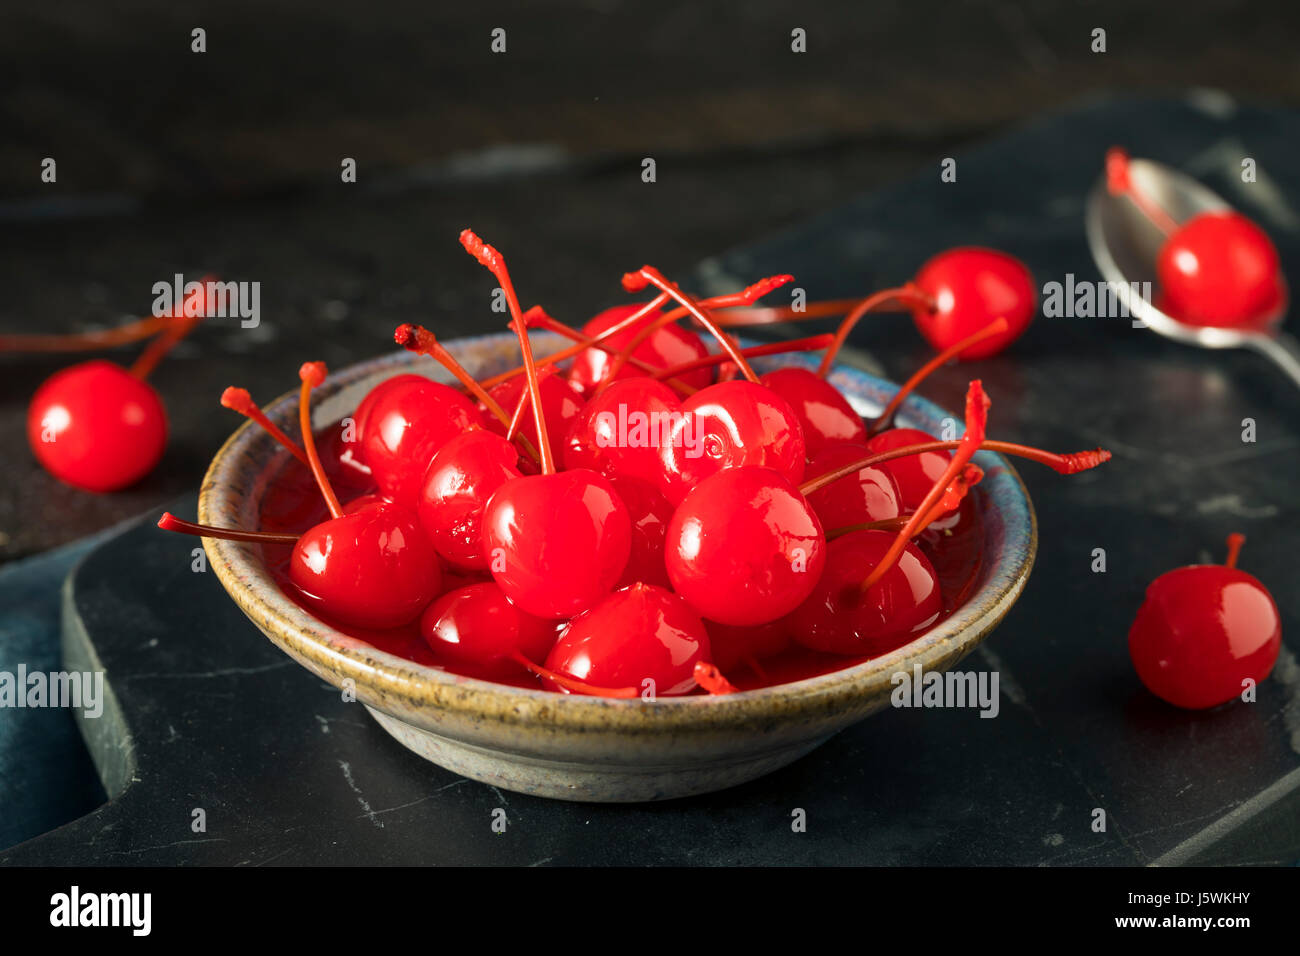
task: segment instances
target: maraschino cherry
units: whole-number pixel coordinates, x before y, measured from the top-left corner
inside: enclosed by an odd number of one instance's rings
[[[1181,567],[1163,574],[1150,584],[1129,633],[1129,651],[1138,676],[1152,693],[1175,706],[1190,709],[1210,708],[1241,696],[1249,681],[1258,684],[1270,675],[1281,647],[1281,618],[1270,592],[1253,576],[1235,567],[1244,536],[1235,533],[1228,538],[1228,555],[1224,564]]]
[[[534,616],[555,619],[569,617],[589,607],[610,591],[627,564],[632,543],[629,515],[610,480],[592,471],[579,469],[556,473],[528,335],[504,258],[468,229],[460,234],[463,247],[495,275],[501,285],[514,320],[512,324],[520,343],[535,420],[542,473],[506,480],[489,499],[483,515],[483,550],[494,579],[511,601]]]
[[[996,250],[978,247],[964,247],[943,252],[923,265],[915,280],[916,286],[932,304],[912,307],[915,326],[935,349],[944,349],[984,328],[999,318],[1005,319],[1007,324],[1004,330],[962,350],[958,357],[964,361],[989,357],[1001,351],[1021,336],[1032,320],[1037,309],[1037,291],[1028,268],[1017,258]]]
[[[1263,329],[1275,321],[1286,295],[1277,249],[1265,232],[1244,215],[1228,209],[1199,213],[1180,225],[1133,181],[1126,151],[1113,147],[1106,155],[1107,186],[1112,194],[1128,196],[1150,222],[1167,237],[1157,256],[1157,277],[1162,292],[1161,309],[1184,323],[1199,326]]]
[[[55,373],[39,387],[28,408],[27,429],[29,444],[38,461],[48,472],[66,483],[93,492],[116,491],[134,484],[154,469],[165,450],[168,426],[162,399],[146,379],[166,353],[203,318],[206,280],[175,309],[160,333],[128,370],[108,360],[97,359],[74,365]],[[108,338],[62,337],[62,345],[98,343]],[[130,328],[153,328],[158,324],[145,320]],[[18,346],[30,349],[40,344],[35,342]]]
[[[504,677],[521,673],[524,667],[517,658],[521,656],[528,661],[543,661],[554,644],[557,635],[555,622],[531,616],[512,604],[496,584],[490,582],[470,585],[444,594],[424,611],[420,624],[421,634],[438,660],[468,667],[485,677]]]
[[[632,355],[653,366],[666,368],[708,355],[707,350],[698,335],[675,324],[666,324],[657,328],[633,349]],[[576,357],[569,374],[570,381],[583,393],[589,396],[605,380],[613,360],[608,351],[598,348],[588,348]],[[642,309],[637,305],[621,305],[604,310],[582,327],[582,333],[593,338]],[[641,318],[637,323],[609,338],[606,343],[616,351],[629,344],[637,333],[660,318],[662,314],[655,310]],[[683,381],[693,388],[703,388],[712,383],[712,374],[707,368],[684,374]],[[616,374],[620,377],[645,374],[625,364]]]

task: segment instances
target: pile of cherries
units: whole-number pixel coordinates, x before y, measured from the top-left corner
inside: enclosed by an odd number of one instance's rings
[[[887,652],[915,638],[963,600],[979,564],[980,518],[967,493],[983,475],[970,459],[980,447],[1031,458],[1068,475],[1109,459],[1103,450],[1060,455],[984,438],[989,402],[977,380],[967,394],[964,437],[948,441],[892,424],[899,405],[927,372],[954,357],[986,355],[1012,341],[1036,309],[1033,285],[1023,265],[993,250],[956,249],[929,263],[915,282],[853,304],[837,333],[742,349],[726,328],[799,317],[792,310],[755,308],[752,303],[792,278],[774,276],[732,295],[697,300],[649,265],[623,277],[627,292],[654,291],[649,301],[604,311],[578,331],[519,303],[502,254],[466,229],[460,243],[496,277],[509,309],[522,360],[519,368],[479,382],[423,327],[401,325],[396,343],[437,360],[453,374],[459,387],[409,373],[374,386],[343,427],[312,433],[309,396],[327,375],[321,362],[301,366],[300,445],[268,420],[244,390],[228,389],[222,403],[259,422],[294,455],[262,507],[262,532],[208,528],[163,515],[162,528],[260,543],[288,594],[322,618],[378,644],[463,674],[572,693],[628,698],[727,692],[832,669]],[[865,422],[825,376],[849,330],[868,311],[903,306],[944,349],[900,390],[879,418]],[[758,355],[825,348],[822,368],[784,367],[758,376],[749,361]],[[529,329],[556,331],[574,344],[541,359],[533,355]],[[700,332],[716,340],[721,350],[710,354]],[[308,479],[320,489],[307,499]]]

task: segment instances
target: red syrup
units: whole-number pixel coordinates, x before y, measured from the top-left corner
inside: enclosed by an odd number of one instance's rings
[[[983,491],[977,486],[963,499],[957,511],[936,522],[915,540],[938,575],[943,611],[931,628],[941,623],[967,599],[980,570],[983,529],[978,503]],[[284,594],[309,613],[353,639],[400,658],[462,676],[528,689],[544,689],[541,679],[524,671],[509,676],[480,674],[471,666],[440,661],[420,634],[420,620],[398,628],[379,630],[333,621],[297,597],[287,572],[293,545],[271,542],[260,545],[269,572]],[[288,456],[267,483],[256,526],[266,531],[298,534],[330,517],[310,470],[295,458]],[[739,690],[752,690],[811,678],[862,664],[870,657],[849,657],[815,651],[795,645],[754,665],[742,663],[728,670],[724,676]],[[323,445],[341,428],[338,424],[317,431],[316,440]],[[373,487],[352,490],[342,501],[345,511],[350,500],[375,491]],[[447,575],[452,588],[475,582],[478,578]],[[924,635],[929,629],[909,636],[905,644]],[[334,478],[334,462],[329,462],[330,478]]]

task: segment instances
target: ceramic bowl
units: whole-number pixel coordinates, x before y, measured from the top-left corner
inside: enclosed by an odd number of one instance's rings
[[[1036,549],[1036,518],[1022,482],[1004,458],[982,451],[975,460],[987,471],[978,497],[984,521],[983,563],[969,600],[941,624],[898,650],[865,663],[811,679],[732,695],[662,698],[654,702],[575,696],[511,687],[457,675],[390,655],[324,624],[285,596],[265,569],[258,546],[204,538],[211,567],[233,600],[269,639],[318,677],[340,688],[350,681],[356,698],[393,737],[423,757],[458,774],[511,791],[576,801],[625,802],[660,800],[719,790],[757,778],[797,760],[839,731],[890,705],[891,676],[900,671],[944,671],[958,662],[992,631],[1019,596],[1030,572]],[[287,454],[257,427],[246,423],[220,449],[206,474],[199,500],[199,521],[217,526],[255,528],[262,496]],[[443,381],[451,380],[434,361],[403,352],[335,371],[315,393],[314,422],[317,429],[351,414],[361,397],[378,382],[397,373],[414,372]],[[508,333],[445,343],[470,372],[482,377],[518,364],[515,340]],[[877,413],[897,387],[858,371],[841,367],[831,379],[863,414]],[[948,413],[914,397],[906,403],[899,423],[937,433]],[[297,390],[266,408],[269,418],[295,433]],[[807,363],[797,354],[760,363],[760,368]],[[559,338],[537,336],[539,353],[560,347]]]

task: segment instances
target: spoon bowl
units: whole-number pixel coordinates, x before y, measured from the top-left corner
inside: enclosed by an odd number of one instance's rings
[[[1155,286],[1157,255],[1166,238],[1127,197],[1110,194],[1104,174],[1093,188],[1086,203],[1085,224],[1088,242],[1095,264],[1129,314],[1162,336],[1187,344],[1207,348],[1249,348],[1271,358],[1300,387],[1300,343],[1279,329],[1289,303],[1285,288],[1276,307],[1260,322],[1267,330],[1261,331],[1189,325],[1169,315],[1140,293],[1143,282]],[[1183,222],[1200,213],[1232,210],[1230,204],[1193,178],[1152,160],[1132,159],[1128,170],[1135,186],[1165,210],[1177,221]]]

